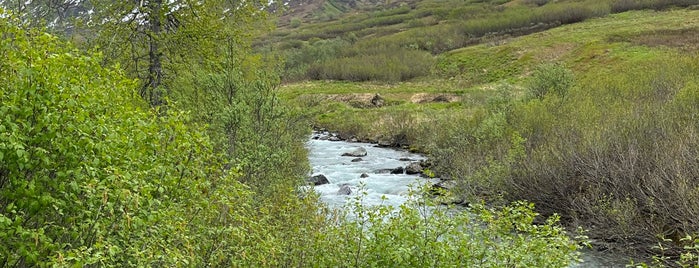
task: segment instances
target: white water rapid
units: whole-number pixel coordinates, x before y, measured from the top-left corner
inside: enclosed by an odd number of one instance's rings
[[[407,199],[404,195],[412,184],[436,183],[438,180],[422,178],[418,175],[396,174],[390,174],[390,169],[407,166],[412,162],[416,162],[427,159],[424,156],[390,148],[378,148],[374,144],[327,140],[330,134],[326,133],[314,133],[313,138],[307,144],[309,151],[309,160],[313,170],[312,175],[322,174],[327,177],[330,183],[322,185],[315,186],[315,190],[320,194],[322,200],[332,207],[340,207],[345,204],[348,197],[355,196],[360,192],[359,186],[363,183],[367,194],[364,198],[364,205],[377,205],[382,204],[397,207]],[[340,156],[344,153],[353,151],[361,147],[366,150],[367,155],[359,157]],[[352,191],[350,195],[337,194],[341,187],[345,183],[349,185]],[[355,162],[351,161],[361,157],[362,161]],[[361,178],[362,173],[369,176],[365,178]],[[383,195],[387,200],[382,200]]]

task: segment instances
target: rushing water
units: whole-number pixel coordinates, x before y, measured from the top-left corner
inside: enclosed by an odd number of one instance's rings
[[[407,200],[404,195],[412,185],[427,183],[435,183],[439,180],[421,178],[417,175],[397,174],[388,174],[386,170],[406,166],[412,162],[427,160],[424,156],[390,148],[380,148],[368,143],[359,143],[340,141],[328,141],[329,133],[314,133],[313,137],[307,144],[309,151],[309,160],[313,170],[313,175],[322,174],[328,178],[329,184],[315,186],[315,190],[320,194],[321,199],[331,207],[338,208],[345,204],[347,199],[358,194],[360,184],[364,184],[364,191],[368,194],[363,198],[364,205],[376,205],[383,204],[397,207]],[[585,262],[570,267],[624,267],[626,260],[621,256],[614,256],[593,251],[584,251],[583,258]],[[367,155],[362,157],[362,161],[352,162],[356,157],[340,156],[344,153],[353,151],[361,147],[367,150]],[[343,185],[349,185],[352,191],[351,195],[337,194]],[[361,178],[361,174],[368,174],[367,178]]]
[[[344,205],[347,198],[358,194],[360,185],[363,184],[364,190],[367,194],[363,200],[366,205],[388,204],[396,207],[404,202],[406,198],[403,194],[407,192],[411,184],[420,184],[436,181],[422,178],[417,175],[397,174],[391,174],[386,170],[406,166],[412,162],[425,160],[424,156],[390,148],[379,148],[372,144],[325,140],[329,134],[316,133],[313,137],[321,139],[311,139],[308,143],[310,163],[313,169],[313,175],[322,174],[328,178],[329,184],[316,186],[315,190],[320,194],[322,200],[332,207],[338,207]],[[361,157],[362,161],[352,162],[356,157],[340,156],[344,153],[356,150],[360,146],[368,152],[366,156]],[[339,189],[347,183],[353,191],[350,195],[338,194]],[[361,178],[362,173],[369,176],[365,178]]]

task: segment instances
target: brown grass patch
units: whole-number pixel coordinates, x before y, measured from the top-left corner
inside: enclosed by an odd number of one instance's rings
[[[542,48],[541,51],[536,53],[538,58],[542,61],[547,62],[552,62],[559,61],[566,55],[576,48],[576,44],[570,43],[557,43],[559,44],[554,44],[550,46]]]
[[[692,28],[653,31],[640,34],[630,38],[629,42],[639,45],[651,47],[662,47],[660,46],[675,48],[686,51],[695,51],[699,50],[699,27]]]
[[[420,93],[416,93],[418,94],[414,94],[410,99],[410,102],[415,103],[424,103],[445,102],[449,103],[453,102],[457,102],[461,100],[462,99],[458,96],[454,94],[440,94]]]

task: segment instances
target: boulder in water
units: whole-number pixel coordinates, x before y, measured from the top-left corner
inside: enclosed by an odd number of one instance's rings
[[[367,178],[370,176],[366,173],[362,173],[360,176],[360,178]]]
[[[351,162],[360,162],[364,160],[361,158],[354,158],[356,159],[352,159]]]
[[[399,167],[392,169],[390,173],[393,174],[403,174],[404,172],[404,168],[402,167]]]
[[[385,147],[391,147],[392,145],[391,141],[385,140],[379,140],[377,143],[376,147],[384,148]]]
[[[357,157],[363,157],[367,155],[367,153],[366,149],[362,147],[359,147],[353,151],[344,153],[343,152],[342,156]]]
[[[380,169],[376,170],[372,173],[379,174],[387,174],[392,173],[390,172],[394,169]]]
[[[418,162],[413,162],[409,164],[405,169],[406,174],[414,175],[415,174],[420,174],[422,171],[422,165]]]
[[[347,184],[343,184],[340,188],[337,193],[339,195],[350,195],[352,192],[351,187]]]
[[[326,184],[330,183],[329,182],[329,181],[326,176],[325,176],[322,174],[318,174],[307,179],[308,183],[316,186]]]

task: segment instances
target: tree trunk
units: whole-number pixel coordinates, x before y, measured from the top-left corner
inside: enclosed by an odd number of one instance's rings
[[[150,34],[148,34],[149,38],[149,67],[148,80],[143,89],[142,92],[143,97],[153,106],[159,106],[163,104],[163,91],[161,87],[162,79],[162,54],[160,51],[160,40],[162,28],[162,0],[153,0],[148,1]]]

